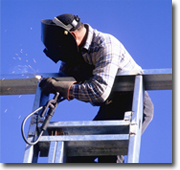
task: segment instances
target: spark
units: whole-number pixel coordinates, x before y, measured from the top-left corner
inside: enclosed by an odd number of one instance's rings
[[[29,64],[28,66],[34,73],[35,71]]]
[[[18,118],[19,120],[21,118],[21,114]]]
[[[4,81],[6,79],[4,78],[1,80]]]
[[[18,57],[19,60],[21,60],[21,57]]]
[[[29,68],[33,68],[29,65],[28,66]]]
[[[19,54],[15,53],[16,56],[19,56],[17,55]]]
[[[12,71],[12,74],[16,73],[14,72],[16,71]]]
[[[17,60],[15,59],[17,58],[13,57],[14,60]]]
[[[33,58],[34,63],[36,63],[36,60]]]
[[[7,109],[3,112],[6,113],[8,109]]]
[[[12,89],[10,88],[6,89],[8,90]]]
[[[28,60],[25,61],[28,62]]]
[[[35,78],[39,80],[41,80],[42,76],[40,75],[36,75]]]
[[[22,50],[21,48],[20,53],[23,53],[23,49]]]
[[[30,27],[30,30],[32,30],[32,27]]]
[[[21,96],[20,94],[18,98],[22,97]]]

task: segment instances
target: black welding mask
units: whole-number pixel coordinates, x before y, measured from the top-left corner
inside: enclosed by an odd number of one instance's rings
[[[45,46],[44,53],[51,59],[56,63],[60,60],[65,62],[69,64],[73,64],[73,65],[78,63],[78,64],[84,61],[79,51],[76,41],[74,37],[71,33],[70,31],[72,31],[79,22],[79,18],[73,20],[71,24],[66,25],[61,22],[56,16],[53,20],[42,20],[41,23],[41,39]]]

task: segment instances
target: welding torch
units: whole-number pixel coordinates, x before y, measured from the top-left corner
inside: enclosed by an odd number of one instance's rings
[[[33,145],[37,144],[40,139],[40,138],[43,134],[44,131],[46,131],[48,125],[51,119],[54,114],[56,108],[59,103],[60,102],[66,99],[64,98],[62,98],[59,92],[56,92],[56,93],[53,99],[49,100],[46,104],[45,106],[42,106],[37,109],[31,113],[26,117],[22,123],[21,130],[21,131],[23,138],[27,144],[32,145]],[[32,142],[29,142],[25,136],[24,131],[25,122],[26,122],[28,118],[35,114],[37,114],[38,110],[39,111],[42,110],[41,115],[40,113],[40,117],[44,117],[46,113],[47,112],[47,114],[42,125],[40,129],[41,129],[41,131],[36,141]],[[48,113],[47,111],[48,110]]]

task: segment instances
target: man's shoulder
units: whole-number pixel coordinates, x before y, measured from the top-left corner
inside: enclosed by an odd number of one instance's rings
[[[112,44],[116,43],[114,44],[119,44],[120,42],[116,37],[109,33],[102,32],[97,30],[94,30],[94,40],[97,41],[101,42],[102,45]]]
[[[99,51],[101,49],[109,49],[110,46],[113,46],[120,47],[121,45],[120,41],[114,36],[112,34],[103,32],[93,28],[88,24],[85,25],[88,27],[88,34],[92,36],[91,39],[91,43],[89,42],[91,44],[90,47],[90,52]]]

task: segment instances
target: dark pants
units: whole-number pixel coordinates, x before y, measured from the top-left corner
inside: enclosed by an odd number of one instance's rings
[[[113,97],[113,98],[109,104],[104,103],[100,108],[98,112],[98,113],[93,120],[120,120],[124,119],[124,114],[126,111],[130,111],[132,110],[132,106],[133,92],[122,92]],[[147,92],[145,92],[144,97],[144,103],[143,118],[142,129],[142,133],[144,132],[148,125],[151,121],[153,117],[153,110],[154,112],[153,104]],[[101,163],[123,163],[124,161],[124,159],[122,155],[117,155],[119,156],[99,156],[98,158],[98,162]],[[96,156],[91,156],[87,157],[81,156],[79,157],[67,157],[67,163],[94,163],[94,159],[98,157]]]

